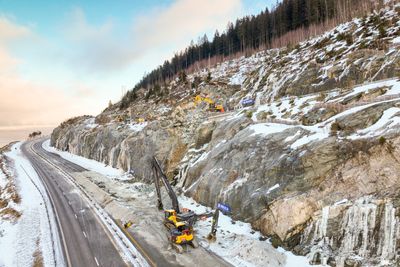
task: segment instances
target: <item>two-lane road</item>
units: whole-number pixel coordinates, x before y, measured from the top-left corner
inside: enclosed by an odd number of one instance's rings
[[[80,193],[78,189],[66,179],[60,171],[38,155],[38,145],[41,149],[41,142],[33,143],[29,142],[22,145],[22,151],[29,160],[43,182],[50,198],[56,215],[65,259],[67,266],[95,266],[103,266],[107,267],[118,266],[131,266],[131,263],[127,263],[121,255],[119,247],[117,246],[113,237]],[[86,171],[82,167],[69,163],[62,167],[67,169],[72,172]],[[63,165],[62,159],[56,162],[51,162],[57,165]]]
[[[116,245],[116,241],[97,214],[92,205],[88,203],[86,194],[79,187],[74,178],[75,173],[88,171],[82,167],[62,158],[58,155],[47,151],[42,147],[44,139],[24,143],[21,150],[29,160],[43,182],[50,198],[55,212],[65,259],[68,266],[104,266],[108,267],[117,266],[158,266],[167,267],[188,265],[193,266],[231,266],[227,261],[201,247],[187,255],[183,263],[183,256],[169,255],[150,244],[141,236],[134,232],[119,228],[125,237],[123,244],[131,243],[133,256],[128,258],[133,262],[126,262],[120,252],[120,247]],[[118,227],[115,223],[113,228]]]

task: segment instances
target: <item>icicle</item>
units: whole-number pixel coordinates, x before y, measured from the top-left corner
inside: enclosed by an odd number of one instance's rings
[[[327,206],[322,209],[322,217],[319,232],[320,230],[320,236],[321,238],[326,237],[328,224],[329,214],[330,208],[331,207]]]
[[[382,222],[383,230],[383,234],[381,242],[382,246],[381,247],[381,261],[385,261],[394,259],[396,255],[396,230],[398,226],[398,220],[395,216],[395,210],[391,202],[385,203],[385,212],[382,218]]]

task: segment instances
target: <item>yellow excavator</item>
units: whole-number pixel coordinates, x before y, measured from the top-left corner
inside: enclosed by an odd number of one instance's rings
[[[215,101],[208,97],[202,97],[201,95],[197,95],[194,101],[195,105],[197,105],[203,102],[204,102],[208,103],[209,107],[209,110],[213,112],[225,112],[223,105],[219,104],[216,104]]]
[[[172,203],[173,209],[164,210],[164,224],[170,232],[169,238],[172,245],[178,253],[183,253],[183,245],[190,245],[195,248],[199,247],[194,235],[193,229],[193,225],[197,219],[197,215],[192,211],[188,211],[184,213],[180,211],[178,200],[176,195],[161,168],[156,158],[152,157],[151,161],[152,171],[157,193],[157,198],[158,206],[159,210],[163,210],[163,205],[161,195],[161,183],[164,185],[170,198]]]

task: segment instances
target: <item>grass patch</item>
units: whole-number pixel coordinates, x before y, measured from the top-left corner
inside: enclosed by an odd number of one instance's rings
[[[40,249],[40,241],[39,237],[36,241],[36,249],[34,253],[33,254],[33,262],[32,267],[43,267],[44,265],[43,261],[43,257],[42,253]]]

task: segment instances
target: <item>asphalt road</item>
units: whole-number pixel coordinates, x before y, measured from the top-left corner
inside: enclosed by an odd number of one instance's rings
[[[53,200],[60,227],[59,231],[61,237],[64,237],[64,242],[61,242],[64,250],[64,257],[67,262],[67,266],[104,266],[108,267],[117,266],[131,266],[131,264],[124,262],[109,232],[103,225],[95,213],[81,196],[78,188],[70,182],[57,168],[73,176],[74,173],[87,171],[86,169],[67,160],[54,153],[49,152],[43,149],[42,144],[45,140],[43,139],[24,143],[22,147],[23,152],[29,160],[47,188],[48,193]],[[147,262],[149,266],[160,266],[164,267],[177,266],[183,266],[174,259],[168,259],[154,247],[148,243],[130,229],[126,230],[120,227],[126,236]],[[206,266],[232,266],[214,253],[206,252],[201,246],[198,250],[204,250],[203,256],[206,256],[211,263]],[[193,262],[193,266],[200,266],[194,262]]]
[[[63,251],[67,266],[103,266],[107,267],[118,266],[131,266],[124,261],[111,235],[100,220],[95,213],[81,196],[77,188],[66,179],[60,171],[34,153],[38,153],[67,172],[76,172],[85,171],[85,169],[44,150],[41,146],[41,142],[33,142],[35,143],[27,142],[22,146],[22,150],[31,163],[46,187],[49,195],[53,202],[60,228],[59,233],[62,240]]]

